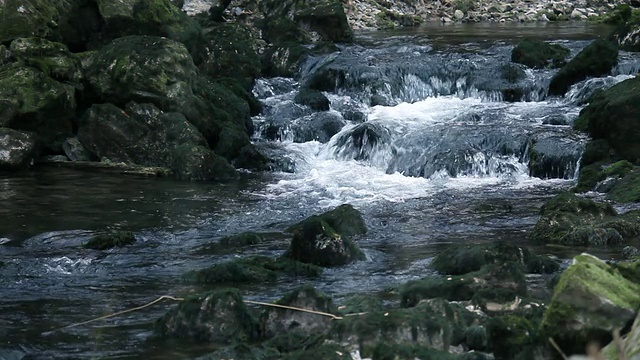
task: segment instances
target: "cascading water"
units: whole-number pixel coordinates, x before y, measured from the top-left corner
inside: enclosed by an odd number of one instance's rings
[[[240,287],[245,298],[267,302],[306,282],[339,300],[347,294],[373,292],[430,274],[430,258],[451,243],[492,241],[500,238],[522,244],[536,221],[539,207],[551,195],[573,184],[585,139],[570,127],[591,94],[625,79],[640,69],[638,57],[623,53],[611,77],[587,80],[574,86],[564,99],[546,97],[546,89],[554,70],[529,70],[509,62],[511,45],[503,40],[541,34],[561,42],[575,54],[595,35],[590,26],[564,23],[558,26],[524,28],[508,24],[501,26],[444,27],[438,31],[454,36],[435,42],[439,35],[360,35],[359,45],[344,47],[338,53],[309,59],[297,80],[279,78],[258,80],[254,91],[266,107],[256,119],[255,143],[272,161],[275,173],[243,174],[243,180],[229,184],[188,183],[44,169],[0,180],[0,310],[0,359],[98,358],[149,359],[195,358],[212,350],[193,344],[153,341],[153,324],[172,304],[162,304],[107,321],[51,332],[67,325],[143,304],[165,294],[182,296],[211,288],[182,282],[182,274],[241,256],[254,255],[279,256],[286,250],[288,238],[280,232],[305,217],[343,203],[351,203],[363,213],[369,232],[356,240],[368,259],[335,269],[326,269],[319,279],[284,278],[275,284]],[[96,232],[113,228],[135,231],[137,243],[125,248],[98,252],[81,247]],[[224,236],[245,231],[276,233],[275,240],[212,254],[201,251]],[[331,111],[316,112],[293,101],[301,87],[321,88],[330,101]],[[566,259],[575,254],[544,248]]]

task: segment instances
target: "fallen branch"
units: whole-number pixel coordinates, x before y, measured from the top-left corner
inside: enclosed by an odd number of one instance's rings
[[[552,337],[548,337],[550,338],[548,339],[552,346],[556,349],[563,359],[566,360],[568,359],[566,355],[561,349]]]
[[[282,305],[270,303],[259,302],[247,300],[244,300],[245,303],[258,305],[272,307],[280,308],[297,311],[309,313],[329,317],[335,320],[341,320],[344,318],[333,314],[317,311],[300,308]]]

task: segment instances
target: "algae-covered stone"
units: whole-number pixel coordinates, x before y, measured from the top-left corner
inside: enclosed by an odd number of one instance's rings
[[[536,318],[532,319],[516,314],[508,314],[510,315],[497,316],[490,319],[486,322],[489,343],[488,346],[490,351],[492,351],[496,359],[529,359],[544,358],[543,350],[547,340],[540,334],[539,329],[540,315]]]
[[[617,202],[623,203],[640,202],[640,168],[635,168],[634,170],[617,181],[610,190],[607,195],[608,198]]]
[[[445,360],[455,360],[460,358],[456,355],[452,354],[447,351],[433,349],[429,347],[416,344],[409,345],[380,342],[373,348],[371,359],[374,360],[409,360],[422,359]]]
[[[266,307],[263,312],[260,318],[261,333],[268,338],[291,332],[296,332],[302,334],[309,335],[327,332],[331,326],[334,320],[330,317],[311,313],[292,310],[273,307]],[[337,313],[337,308],[333,303],[332,299],[318,292],[313,287],[305,286],[288,294],[279,300],[274,304],[333,314]]]
[[[34,36],[50,36],[55,32],[54,28],[54,24],[57,19],[59,14],[54,2],[49,0],[32,0],[28,1],[20,0],[5,0],[0,3],[0,34],[0,43],[5,43],[10,41],[19,37]]]
[[[564,66],[560,70],[551,80],[549,87],[549,95],[563,95],[569,90],[570,86],[589,77],[595,77],[609,74],[618,61],[618,50],[616,45],[608,40],[598,39],[591,43]]]
[[[20,38],[13,41],[10,46],[10,50],[14,56],[26,65],[36,68],[51,78],[61,81],[72,81],[78,83],[82,80],[82,76],[80,59],[75,55],[70,52],[64,44],[52,42],[45,39],[32,37],[30,38]]]
[[[586,129],[593,139],[605,139],[610,147],[614,151],[617,158],[627,160],[633,163],[640,159],[640,143],[636,140],[640,134],[640,121],[638,121],[637,114],[640,109],[640,77],[636,77],[621,82],[608,89],[600,92],[592,98],[589,105],[581,111],[578,121],[586,124]]]
[[[161,336],[175,338],[186,338],[194,341],[219,343],[244,342],[258,339],[258,325],[244,303],[238,289],[224,289],[185,298],[178,306],[171,310],[157,322],[157,328]]]
[[[279,360],[282,358],[282,354],[277,350],[269,347],[259,346],[255,346],[245,343],[237,343],[215,351],[212,353],[196,358],[196,360],[218,360],[223,359],[246,360]]]
[[[330,336],[340,344],[357,347],[362,357],[369,357],[374,353],[376,346],[380,343],[422,346],[447,351],[451,345],[457,345],[464,340],[466,328],[473,322],[474,316],[460,305],[450,303],[442,299],[435,299],[422,302],[415,307],[406,309],[394,309],[386,311],[371,312],[357,316],[350,316],[336,322]]]
[[[130,101],[145,102],[150,102],[163,109],[193,94],[191,87],[197,75],[197,69],[189,53],[183,44],[166,38],[147,36],[126,36],[117,39],[98,51],[89,56],[83,63],[86,77],[101,102],[111,102],[117,105],[123,105]]]
[[[203,73],[215,78],[220,77],[232,77],[240,80],[243,85],[248,88],[252,87],[253,81],[260,71],[260,59],[258,53],[258,47],[250,30],[241,24],[226,23],[217,25],[209,30],[204,37],[206,53],[199,66]]]
[[[265,283],[274,282],[279,276],[286,275],[316,277],[321,274],[322,269],[313,265],[301,263],[290,259],[284,258],[275,259],[263,256],[255,256],[217,264],[205,269],[190,272],[185,275],[186,280],[202,284],[230,284],[253,283]]]
[[[38,149],[36,137],[33,134],[0,127],[0,169],[16,169],[25,168],[33,164],[38,154]]]
[[[88,242],[83,245],[83,247],[98,250],[104,250],[116,247],[122,247],[133,244],[136,240],[134,235],[132,232],[124,231],[115,231],[109,233],[97,235],[89,239]]]
[[[310,217],[289,228],[294,235],[289,248],[284,256],[307,263],[323,266],[337,266],[363,259],[364,255],[358,248],[351,238],[352,236],[366,233],[366,226],[359,212],[350,205],[346,204],[340,206],[335,209],[320,215]]]
[[[335,344],[329,344],[324,344],[318,347],[304,350],[301,350],[288,354],[281,359],[285,360],[299,360],[316,359],[339,360],[351,360],[352,358],[348,349]]]
[[[71,120],[75,115],[76,102],[74,88],[51,79],[37,69],[17,64],[11,64],[0,67],[0,112],[3,116],[0,120],[0,127],[6,127],[18,130],[30,131],[36,133],[44,148],[55,153],[61,152],[62,143],[72,132],[72,125]]]
[[[528,248],[502,242],[495,243],[497,244],[483,245],[462,245],[454,246],[438,254],[430,264],[434,269],[443,274],[460,275],[480,270],[484,266],[490,264],[497,264],[511,261],[522,264],[526,272],[531,273],[550,273],[559,270],[559,264],[550,258],[536,255],[530,252]]]
[[[544,41],[527,39],[521,42],[516,45],[511,54],[511,61],[513,62],[520,63],[532,68],[561,67],[564,63],[566,58],[570,53],[569,49],[557,44],[550,44]]]
[[[492,289],[495,291],[502,289],[512,290],[516,294],[522,296],[527,294],[527,290],[523,268],[520,264],[512,262],[495,265],[487,265],[483,267],[478,271],[462,275],[446,277],[436,277],[432,276],[419,280],[411,281],[403,285],[401,289],[401,302],[403,306],[414,306],[424,299],[429,299],[441,297],[453,301],[460,301],[471,300],[477,292],[483,289]]]
[[[583,254],[574,258],[573,262],[562,274],[555,288],[552,300],[545,312],[541,327],[546,335],[553,337],[565,353],[582,353],[589,342],[606,343],[611,339],[611,332],[615,329],[621,329],[634,318],[637,310],[640,306],[640,284],[634,283],[628,280],[616,269],[602,261],[588,254]]]
[[[626,232],[622,235],[618,229],[624,230],[626,224],[622,223],[615,224],[615,221],[620,220],[612,206],[606,203],[598,203],[591,200],[582,198],[570,193],[563,193],[553,198],[540,209],[541,216],[530,235],[532,240],[544,243],[556,243],[568,245],[596,245],[617,244],[630,236]]]

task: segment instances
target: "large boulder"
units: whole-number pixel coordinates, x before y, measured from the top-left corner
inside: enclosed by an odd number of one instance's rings
[[[99,159],[145,166],[164,167],[172,169],[179,178],[194,180],[212,180],[233,177],[236,171],[225,160],[208,149],[206,141],[200,133],[182,114],[173,112],[164,113],[152,104],[143,104],[129,103],[124,111],[112,104],[95,104],[83,115],[78,131],[78,138],[84,147]]]
[[[574,124],[579,128],[587,131],[592,138],[606,140],[610,148],[615,151],[615,156],[620,159],[625,159],[633,163],[640,158],[640,144],[637,140],[640,135],[640,121],[637,116],[640,111],[640,76],[621,82],[610,88],[599,93],[592,98],[589,105],[581,111],[580,115]]]
[[[62,142],[72,134],[72,120],[75,115],[76,104],[75,91],[72,86],[61,83],[50,78],[40,71],[34,68],[15,63],[0,67],[0,119],[0,127],[7,127],[18,130],[30,131],[36,133],[45,150],[54,153],[62,153]]]
[[[61,16],[61,11],[67,5],[75,1],[65,0],[56,1],[44,0],[7,0],[0,2],[0,17],[2,20],[0,23],[0,43],[6,43],[14,39],[21,37],[37,36],[42,37],[55,37],[58,33],[56,24],[58,24]]]
[[[525,65],[531,68],[536,68],[538,69],[550,67],[559,67],[564,65],[566,57],[570,54],[570,50],[558,44],[552,44],[539,40],[526,39],[517,44],[512,51],[511,56],[511,61]]]
[[[609,74],[618,61],[618,48],[613,42],[599,38],[587,46],[556,73],[551,80],[549,87],[549,94],[562,96],[569,90],[570,86],[589,77],[596,77]]]
[[[243,86],[248,89],[252,88],[254,79],[259,73],[261,68],[257,45],[250,30],[241,24],[224,23],[209,29],[204,37],[205,41],[205,54],[201,62],[199,62],[199,67],[203,73],[215,78],[222,77],[233,77],[240,80]]]
[[[34,163],[37,156],[37,144],[36,137],[32,134],[18,131],[6,128],[0,128],[0,169],[13,169],[24,168]]]
[[[558,131],[543,131],[532,136],[528,149],[527,155],[529,159],[528,167],[530,176],[546,179],[550,178],[571,179],[575,176],[579,161],[582,155],[584,147],[582,139],[568,130],[562,133]]]
[[[337,266],[363,259],[364,255],[350,237],[366,233],[366,226],[359,212],[350,205],[345,204],[320,215],[312,216],[289,228],[289,231],[293,233],[293,238],[289,247],[284,256],[303,262],[323,266]]]
[[[288,0],[284,1],[278,0],[267,0],[260,3],[260,9],[266,18],[275,19],[284,18],[280,22],[286,22],[285,18],[297,25],[294,29],[299,29],[306,30],[307,35],[310,40],[336,42],[351,42],[353,39],[353,33],[348,23],[341,0]],[[282,26],[274,21],[269,21],[266,25],[267,28],[266,32],[274,33],[274,27],[277,23],[277,30],[284,31],[292,35],[291,27]],[[271,35],[271,38],[287,39],[287,35],[283,34]]]
[[[163,316],[157,323],[157,329],[161,336],[173,338],[185,338],[193,341],[215,343],[225,343],[249,341],[257,339],[258,335],[258,328],[257,323],[245,305],[239,291],[235,289],[222,289],[199,295],[187,297],[176,307]]]
[[[611,339],[612,330],[624,328],[629,322],[633,320],[640,305],[640,284],[629,281],[617,270],[603,261],[588,254],[583,254],[574,258],[572,264],[562,274],[555,288],[553,298],[546,311],[541,325],[547,336],[553,337],[565,353],[582,353],[588,343],[593,342],[606,345]]]
[[[13,56],[26,65],[36,68],[48,76],[56,80],[63,82],[70,82],[79,86],[82,79],[82,75],[80,59],[76,55],[72,54],[64,44],[49,41],[42,38],[30,37],[32,38],[19,38],[13,41],[10,46],[10,50]]]

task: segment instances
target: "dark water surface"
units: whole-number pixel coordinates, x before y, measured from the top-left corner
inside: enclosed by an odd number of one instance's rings
[[[388,172],[387,157],[406,150],[398,147],[391,154],[379,149],[369,162],[345,159],[336,144],[280,142],[271,143],[296,161],[296,173],[243,174],[241,180],[230,184],[190,183],[44,167],[16,175],[0,174],[0,359],[86,359],[99,358],[190,359],[212,350],[204,346],[154,339],[153,324],[172,304],[168,302],[101,322],[55,331],[64,326],[147,303],[162,295],[182,296],[211,288],[187,284],[180,279],[184,273],[236,257],[253,254],[282,255],[288,244],[282,239],[217,255],[204,255],[199,249],[223,236],[249,230],[278,232],[307,216],[348,201],[362,212],[370,232],[357,240],[368,259],[339,269],[329,269],[311,284],[339,300],[350,293],[374,292],[431,274],[428,265],[434,254],[454,242],[480,243],[504,239],[526,245],[527,233],[537,221],[538,207],[552,195],[575,184],[573,178],[544,180],[527,176],[526,159],[509,157],[488,158],[491,154],[479,152],[465,160],[471,164],[468,172],[453,177],[440,170],[423,177]],[[396,143],[406,144],[408,157],[421,143],[425,132],[460,127],[455,131],[481,132],[495,121],[514,132],[546,129],[535,113],[576,115],[581,106],[555,100],[512,104],[470,96],[465,98],[442,96],[409,104],[373,108],[360,104],[360,109],[369,114],[369,120],[390,129]],[[427,25],[416,30],[361,34],[361,42],[378,48],[402,43],[432,46],[454,52],[478,51],[479,57],[504,59],[506,44],[524,37],[559,40],[578,49],[604,29],[584,23],[561,23],[557,24]],[[111,229],[132,230],[138,242],[125,248],[102,251],[84,249],[80,246],[96,233]],[[248,299],[270,301],[309,280],[298,278],[285,278],[272,285],[241,287],[243,293]],[[586,249],[535,247],[536,251],[568,258]],[[334,109],[356,97],[347,92],[331,98]],[[289,101],[286,94],[281,97],[262,97],[277,108]],[[616,256],[619,248],[589,250],[605,257]],[[466,121],[458,115],[465,112],[475,112],[482,121]],[[405,157],[408,167],[417,160]],[[570,133],[569,125],[559,130]]]

